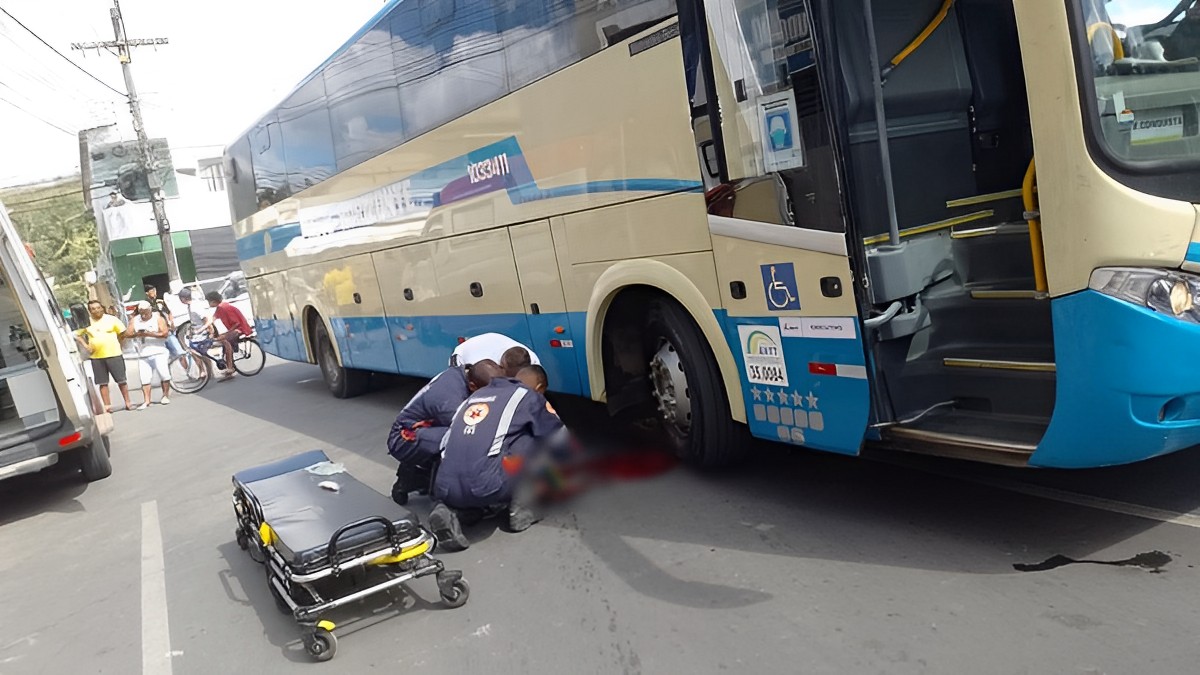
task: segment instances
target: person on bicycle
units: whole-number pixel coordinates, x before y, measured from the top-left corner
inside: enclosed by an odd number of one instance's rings
[[[240,339],[251,335],[253,331],[249,323],[239,309],[231,304],[223,301],[222,295],[216,291],[210,291],[205,296],[209,305],[213,310],[212,316],[206,321],[206,327],[210,327],[214,330],[216,339],[221,342],[225,360],[225,369],[220,373],[219,382],[231,379],[235,372],[233,365],[233,356]]]

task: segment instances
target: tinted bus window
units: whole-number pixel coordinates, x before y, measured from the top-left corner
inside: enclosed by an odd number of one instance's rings
[[[391,35],[386,22],[370,31],[328,65],[324,73],[337,171],[341,171],[398,145],[404,137],[391,43]]]
[[[290,195],[287,182],[287,169],[284,157],[282,136],[276,116],[272,114],[266,118],[250,133],[249,138],[252,153],[255,189],[255,197],[259,209],[265,208]]]
[[[278,109],[281,132],[283,139],[289,187],[294,194],[320,182],[337,172],[323,76],[317,75],[295,92]]]
[[[257,209],[251,148],[249,138],[243,137],[226,149],[225,174],[227,181],[227,192],[230,203],[233,222],[237,222],[253,214]]]

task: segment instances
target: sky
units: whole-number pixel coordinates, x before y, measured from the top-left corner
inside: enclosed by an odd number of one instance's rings
[[[177,167],[184,165],[186,156],[213,156],[283,97],[386,4],[382,0],[208,0],[203,2],[125,0],[120,4],[129,38],[169,38],[167,46],[134,48],[131,66],[149,136],[167,138],[175,151]],[[122,94],[118,95],[79,71],[6,15],[0,12],[0,188],[79,172],[78,130],[118,122],[128,139],[133,137],[121,68],[116,56],[105,52],[71,50],[72,42],[112,40],[111,0],[4,0],[1,7],[65,56]]]

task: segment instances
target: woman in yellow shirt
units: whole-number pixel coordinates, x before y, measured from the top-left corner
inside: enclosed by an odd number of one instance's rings
[[[90,355],[94,379],[99,389],[106,412],[112,412],[108,385],[110,378],[115,381],[122,395],[127,410],[132,410],[127,383],[126,368],[121,346],[126,329],[122,322],[114,316],[105,313],[103,305],[94,299],[87,304],[92,323],[86,328],[76,331],[76,338],[83,349]]]

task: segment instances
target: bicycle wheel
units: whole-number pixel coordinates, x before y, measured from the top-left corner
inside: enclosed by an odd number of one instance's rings
[[[234,369],[240,374],[248,377],[258,374],[265,365],[265,353],[254,338],[244,338],[239,344],[234,356]]]
[[[204,388],[211,378],[211,364],[209,360],[194,350],[189,350],[186,355],[173,360],[170,365],[171,381],[171,386],[174,390],[184,394],[196,393]]]

